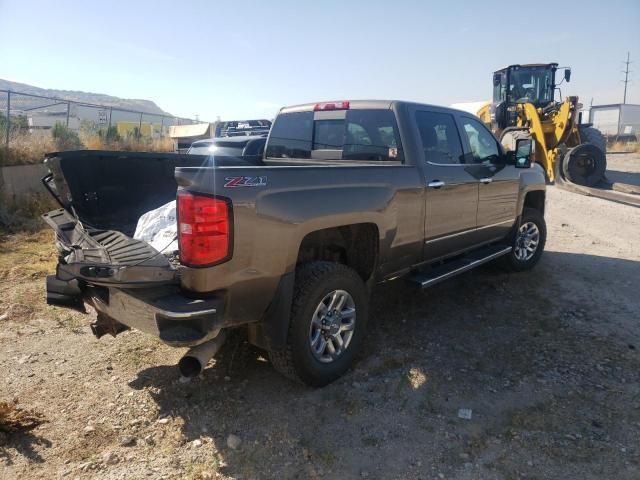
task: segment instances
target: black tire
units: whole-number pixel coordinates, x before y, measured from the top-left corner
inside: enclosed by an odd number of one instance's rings
[[[344,265],[331,262],[317,261],[300,266],[297,270],[286,349],[269,352],[270,359],[275,369],[287,377],[314,387],[325,386],[342,376],[351,365],[363,342],[368,315],[368,296],[364,282],[354,270]],[[311,351],[310,332],[312,318],[316,309],[325,296],[335,290],[344,290],[350,294],[355,303],[356,315],[355,327],[349,344],[341,355],[329,363],[321,363]]]
[[[502,257],[502,265],[508,270],[514,272],[520,272],[532,269],[538,262],[544,250],[547,232],[545,218],[539,210],[525,207],[518,227],[511,236],[511,243],[514,248],[510,253]],[[519,239],[519,229],[530,222],[535,224],[539,233],[539,238],[537,247],[532,257],[525,260],[519,259],[516,255],[516,249]]]
[[[602,133],[598,129],[591,127],[579,127],[579,132],[581,140],[581,143],[590,143],[594,145],[600,149],[606,155],[606,146],[607,144],[606,139]]]
[[[606,165],[606,139],[602,133],[597,129],[592,127],[582,127],[578,126],[581,140],[581,144],[567,151],[562,160],[561,171],[565,179],[576,184],[591,187],[595,186],[605,179]]]
[[[576,184],[591,187],[595,186],[605,179],[606,163],[606,158],[602,150],[598,147],[589,143],[583,143],[567,151],[562,160],[562,172],[565,178],[569,181]]]

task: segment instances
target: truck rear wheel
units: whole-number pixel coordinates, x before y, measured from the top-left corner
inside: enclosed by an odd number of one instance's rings
[[[276,370],[288,377],[315,387],[324,386],[342,376],[351,365],[363,341],[368,314],[368,299],[364,282],[354,270],[342,264],[322,261],[318,261],[303,265],[296,270],[296,280],[286,348],[282,350],[270,351],[270,359]]]

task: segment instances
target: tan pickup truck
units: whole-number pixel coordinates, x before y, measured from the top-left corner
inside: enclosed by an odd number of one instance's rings
[[[514,271],[528,270],[538,262],[545,244],[545,177],[540,167],[532,164],[531,141],[519,139],[515,151],[507,152],[475,116],[448,108],[398,101],[338,101],[287,107],[280,111],[265,142],[252,144],[253,151],[237,157],[94,151],[63,152],[48,155],[46,161],[51,173],[44,181],[63,207],[43,216],[56,233],[60,256],[56,274],[47,279],[48,303],[84,310],[87,303],[98,312],[92,327],[97,337],[132,327],[156,336],[169,345],[192,348],[179,364],[184,375],[197,375],[220,346],[228,329],[246,328],[250,342],[268,351],[273,365],[282,373],[317,387],[339,378],[348,368],[365,340],[369,295],[373,284],[403,278],[407,285],[424,288],[497,258]],[[176,199],[178,252],[161,251],[132,236],[140,215]]]

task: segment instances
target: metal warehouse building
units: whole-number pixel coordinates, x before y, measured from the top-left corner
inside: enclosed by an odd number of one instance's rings
[[[640,105],[632,104],[610,104],[606,105],[591,106],[589,113],[589,123],[591,123],[605,135],[610,139],[629,140],[640,139]]]

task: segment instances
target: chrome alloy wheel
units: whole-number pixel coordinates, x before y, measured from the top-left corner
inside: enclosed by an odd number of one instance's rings
[[[520,226],[516,239],[514,249],[514,254],[517,260],[522,261],[529,261],[534,255],[538,247],[540,240],[540,232],[536,224],[532,222],[528,222]]]
[[[355,303],[351,295],[343,290],[334,290],[326,295],[316,308],[312,318],[309,333],[309,338],[312,354],[319,361],[323,363],[329,363],[340,357],[347,349],[353,337],[356,319],[356,312]]]

